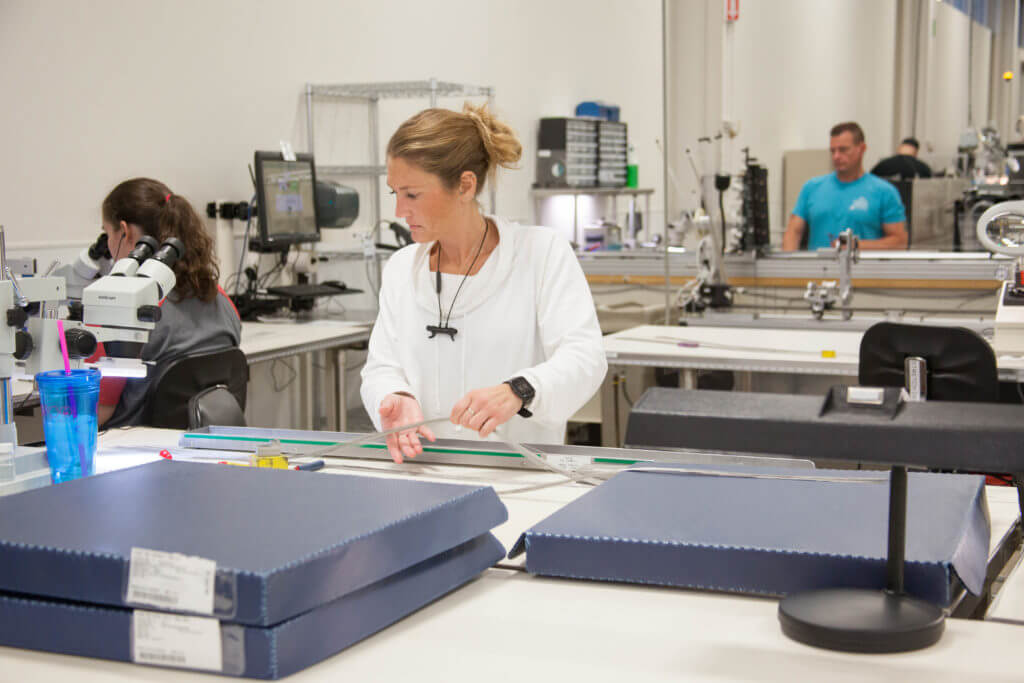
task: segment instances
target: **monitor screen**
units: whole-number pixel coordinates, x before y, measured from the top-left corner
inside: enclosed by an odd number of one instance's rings
[[[315,187],[316,183],[314,161],[310,154],[298,154],[295,161],[285,160],[279,152],[255,152],[255,169],[257,189],[257,201],[260,225],[258,247],[265,249],[284,248],[291,244],[319,241],[320,237]]]

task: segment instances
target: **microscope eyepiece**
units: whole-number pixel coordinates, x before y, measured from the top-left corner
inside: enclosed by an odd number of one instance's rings
[[[112,256],[109,250],[108,238],[106,232],[102,232],[97,239],[88,249],[88,253],[89,257],[96,261],[103,259],[111,260]]]
[[[172,237],[167,239],[152,258],[163,263],[169,267],[173,267],[177,260],[183,257],[185,253],[185,248],[183,243],[180,239]]]
[[[144,234],[137,242],[135,246],[129,254],[129,257],[133,259],[140,264],[142,263],[157,251],[159,244],[153,237]]]

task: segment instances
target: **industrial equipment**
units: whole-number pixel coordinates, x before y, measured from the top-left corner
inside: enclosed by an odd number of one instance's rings
[[[138,356],[160,316],[159,303],[173,290],[176,280],[172,266],[185,252],[180,240],[171,237],[160,246],[153,237],[143,236],[128,256],[115,262],[110,272],[83,289],[81,302],[71,302],[67,321],[58,319],[58,305],[68,299],[64,277],[54,276],[16,278],[7,264],[3,230],[0,226],[0,310],[5,312],[5,324],[0,326],[0,453],[13,454],[13,465],[0,480],[0,496],[50,483],[49,469],[44,449],[20,447],[14,422],[13,381],[18,376],[33,377],[36,373],[64,367],[60,346],[63,335],[71,367],[96,367],[107,375],[144,377],[148,370]],[[91,363],[85,361],[96,352],[100,342],[104,342],[105,356]]]
[[[1017,200],[996,204],[983,213],[975,225],[978,241],[993,253],[1015,256],[1017,260],[1008,279],[998,291],[998,295],[993,346],[998,354],[1024,355],[1024,272],[1024,201]]]

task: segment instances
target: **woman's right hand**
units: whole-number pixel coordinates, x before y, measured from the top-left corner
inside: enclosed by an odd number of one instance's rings
[[[409,395],[396,393],[386,396],[382,401],[379,408],[382,430],[385,431],[399,426],[424,421],[423,413],[416,399]],[[424,425],[416,429],[400,432],[386,436],[386,443],[389,453],[396,463],[403,463],[403,456],[411,458],[423,452],[418,436],[422,436],[433,442],[435,437],[431,430]]]

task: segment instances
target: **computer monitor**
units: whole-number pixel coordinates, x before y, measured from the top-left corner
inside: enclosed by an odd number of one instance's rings
[[[251,242],[251,248],[258,251],[286,251],[291,245],[303,243],[316,242],[320,240],[319,218],[315,187],[316,181],[314,160],[311,154],[297,154],[294,161],[285,160],[280,152],[256,151],[254,160],[259,224],[259,238]]]

